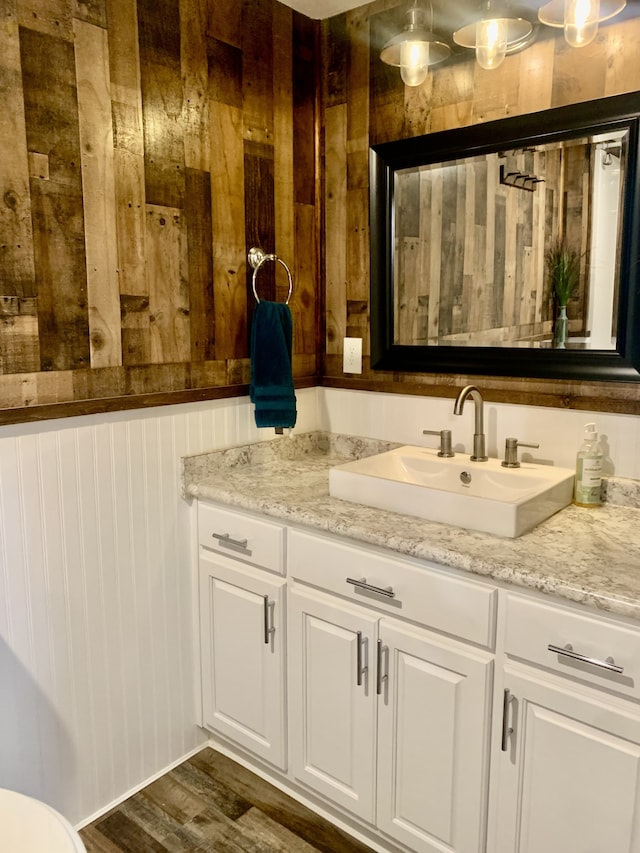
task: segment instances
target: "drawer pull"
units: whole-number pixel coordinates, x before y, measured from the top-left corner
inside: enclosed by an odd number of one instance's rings
[[[613,658],[609,657],[604,661],[584,655],[574,651],[571,644],[566,644],[563,648],[549,643],[548,651],[582,662],[619,674],[623,674],[623,667],[615,664]]]
[[[275,606],[275,602],[271,602],[268,595],[263,595],[264,617],[264,643],[268,645],[272,634],[275,634],[276,629],[273,623],[273,607]]]
[[[346,578],[347,583],[359,588],[392,598],[395,597],[395,592],[391,586],[383,588],[373,585],[367,583],[366,577],[358,579]]]
[[[357,648],[357,658],[356,662],[357,676],[356,682],[358,687],[363,684],[363,676],[368,670],[368,665],[365,659],[366,655],[366,651],[363,655],[363,646],[366,642],[366,639],[362,637],[362,632],[358,631],[356,636]]]
[[[388,647],[384,647],[381,639],[377,639],[377,664],[376,687],[376,691],[377,695],[381,695],[383,691],[383,682],[388,680]],[[382,674],[383,659],[383,655],[386,659],[386,672]]]
[[[235,550],[241,551],[248,556],[252,556],[252,551],[247,547],[248,543],[248,539],[238,540],[231,538],[229,533],[220,534],[216,533],[211,533],[212,538],[217,539],[220,546]]]
[[[504,752],[508,751],[508,744],[509,738],[514,732],[513,726],[509,726],[508,720],[509,714],[509,709],[513,698],[509,689],[505,687],[503,697],[503,715],[502,724],[501,747],[502,751]]]

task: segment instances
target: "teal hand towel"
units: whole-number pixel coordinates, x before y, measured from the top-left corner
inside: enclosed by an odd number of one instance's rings
[[[251,358],[251,374],[250,399],[255,405],[255,419],[257,427],[293,427],[296,422],[297,413],[292,371],[292,318],[288,304],[261,300],[255,308],[252,321],[250,354]]]

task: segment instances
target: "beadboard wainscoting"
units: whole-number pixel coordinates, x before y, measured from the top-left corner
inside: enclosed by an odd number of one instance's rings
[[[0,428],[0,786],[21,791],[51,804],[75,824],[82,823],[206,742],[196,725],[195,653],[197,629],[189,505],[179,497],[179,455],[273,438],[273,431],[255,429],[252,405],[244,398]],[[298,391],[299,431],[317,428],[316,389]]]
[[[76,824],[84,824],[207,742],[198,728],[196,676],[197,618],[190,507],[179,495],[179,456],[274,438],[273,430],[256,430],[251,406],[246,397],[210,402],[0,427],[0,786],[15,789],[50,803]],[[324,388],[298,390],[298,432],[322,429],[415,444],[429,444],[421,429],[452,428],[454,444],[469,444],[473,428],[472,413],[453,418],[453,399]],[[617,476],[640,478],[640,418],[628,415],[566,411],[488,403],[485,407],[489,453],[501,452],[504,434],[540,443],[539,457],[571,467],[584,422],[594,419],[607,442],[609,462]]]

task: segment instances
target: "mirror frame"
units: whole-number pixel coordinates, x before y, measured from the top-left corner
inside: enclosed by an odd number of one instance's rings
[[[640,93],[632,93],[431,134],[374,145],[370,149],[371,366],[373,370],[589,380],[640,381]],[[398,170],[505,150],[549,143],[573,137],[627,128],[629,132],[625,183],[622,204],[621,241],[619,263],[619,306],[615,350],[570,350],[505,347],[398,345],[393,342],[394,220],[394,174]]]

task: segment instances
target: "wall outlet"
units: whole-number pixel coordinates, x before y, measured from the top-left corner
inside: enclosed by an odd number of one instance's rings
[[[362,374],[362,338],[357,338],[345,337],[343,351],[343,373]]]

